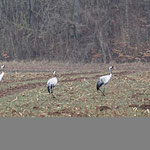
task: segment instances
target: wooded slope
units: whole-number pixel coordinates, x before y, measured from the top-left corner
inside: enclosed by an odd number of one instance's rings
[[[150,61],[150,0],[0,0],[0,60],[16,60],[35,59],[42,60],[42,59],[67,61],[78,62],[102,62],[106,63],[111,61],[122,62],[142,61],[146,62]]]

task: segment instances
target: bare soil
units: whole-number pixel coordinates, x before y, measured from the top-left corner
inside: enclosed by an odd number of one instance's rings
[[[4,90],[0,90],[0,98],[8,95],[13,95],[17,93],[23,92],[24,90],[28,90],[36,88],[40,86],[44,86],[45,85],[46,87],[46,83],[45,82],[42,82],[38,83],[31,83],[20,86],[10,87]],[[91,79],[99,79],[97,78],[101,75],[95,75],[97,76],[89,77],[81,77],[73,79],[66,79],[59,81],[60,83],[63,82],[72,82],[84,80]],[[64,77],[69,76],[79,75],[84,74],[82,75],[89,74],[95,74],[100,72],[84,72],[82,73],[72,73],[59,75],[61,76],[59,77],[66,76]],[[117,72],[116,71],[115,76],[121,77],[119,76],[124,76],[133,72],[129,71],[123,71],[121,72]],[[44,79],[43,75],[42,77],[34,78],[26,80],[21,80],[23,81],[38,80]],[[48,76],[46,75],[45,75],[46,77]]]

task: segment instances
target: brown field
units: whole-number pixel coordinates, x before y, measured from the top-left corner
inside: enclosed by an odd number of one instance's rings
[[[127,64],[129,63],[121,64],[117,64],[113,63],[104,65],[105,64],[77,64],[49,62],[45,61],[41,62],[37,62],[33,61],[29,62],[17,62],[3,62],[6,66],[6,72],[2,81],[0,84],[0,116],[3,117],[121,117],[150,116],[150,73],[150,64],[137,63]],[[113,72],[112,78],[110,82],[106,87],[106,96],[102,96],[101,93],[96,91],[96,83],[99,76],[103,75],[108,74],[108,66],[113,65],[117,68]],[[54,91],[55,98],[48,94],[46,86],[46,82],[51,76],[53,70],[56,70],[59,82]]]

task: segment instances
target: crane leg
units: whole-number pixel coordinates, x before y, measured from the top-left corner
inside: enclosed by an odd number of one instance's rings
[[[103,96],[105,96],[104,91],[105,93],[105,85],[103,91]]]
[[[53,88],[51,91],[53,98],[56,98],[53,93]]]
[[[104,92],[99,89],[103,95],[104,96],[105,96]]]

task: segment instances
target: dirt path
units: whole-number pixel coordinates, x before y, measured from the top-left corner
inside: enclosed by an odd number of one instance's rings
[[[33,89],[39,86],[42,86],[46,83],[29,83],[31,84],[27,84],[22,86],[18,86],[10,88],[4,89],[6,90],[1,90],[0,93],[0,98],[1,98],[8,95],[13,95],[17,93],[24,92],[22,91],[29,89],[27,90]]]

